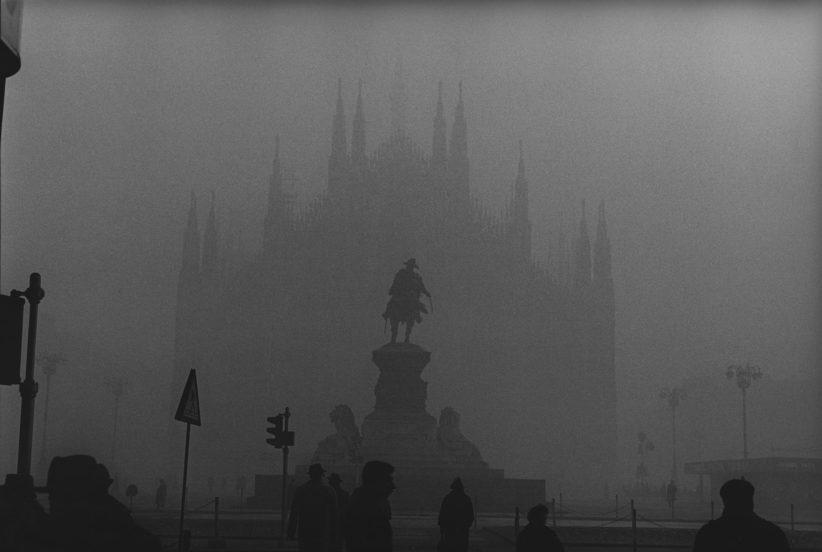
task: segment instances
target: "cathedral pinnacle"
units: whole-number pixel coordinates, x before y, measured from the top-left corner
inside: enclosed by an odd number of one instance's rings
[[[352,162],[355,166],[363,168],[366,163],[365,119],[362,96],[362,80],[358,80],[358,94],[356,103],[355,114],[352,126],[352,139],[351,154]]]

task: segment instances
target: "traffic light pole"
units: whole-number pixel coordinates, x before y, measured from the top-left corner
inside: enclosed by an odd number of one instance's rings
[[[283,448],[283,463],[282,480],[281,503],[280,549],[284,547],[286,531],[287,495],[286,497],[287,485],[288,463],[289,446],[285,445]],[[290,411],[288,407],[286,407],[284,413],[284,421],[283,428],[287,433],[290,415]]]
[[[41,277],[39,273],[31,273],[29,283],[29,287],[23,292],[12,290],[11,295],[18,297],[22,296],[26,298],[29,304],[29,320],[27,342],[27,352],[25,378],[20,385],[21,403],[21,413],[18,452],[17,474],[27,476],[31,475],[31,462],[35,397],[37,393],[37,384],[34,379],[34,369],[38,311],[38,306],[45,294],[41,286]]]

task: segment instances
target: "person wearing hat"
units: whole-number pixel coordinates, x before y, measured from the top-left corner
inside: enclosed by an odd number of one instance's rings
[[[337,520],[338,520],[337,530],[333,541],[330,548],[331,552],[342,552],[344,548],[344,533],[343,529],[344,515],[347,510],[350,494],[345,490],[341,486],[342,479],[338,473],[331,473],[329,477],[329,483],[335,494],[338,514]]]
[[[474,522],[474,512],[472,503],[465,491],[461,479],[457,476],[450,486],[451,490],[443,499],[439,513],[438,520],[441,536],[439,550],[446,552],[467,552],[468,548],[470,527]]]
[[[537,504],[528,511],[527,517],[528,523],[519,534],[516,539],[516,552],[563,552],[564,548],[556,533],[551,529],[547,527],[547,521],[549,510],[547,506],[543,504]]]
[[[162,551],[160,540],[135,524],[127,508],[107,493],[112,480],[106,467],[87,454],[53,458],[48,471],[47,480],[51,539],[57,549],[72,551],[91,551],[116,550],[128,552]]]
[[[754,486],[743,478],[726,481],[720,489],[720,496],[723,502],[723,513],[718,519],[712,520],[700,528],[696,535],[693,548],[693,552],[722,552],[740,550],[747,552],[788,552],[790,547],[784,532],[776,525],[754,514]]]
[[[430,298],[431,294],[426,289],[421,276],[414,270],[419,268],[414,257],[404,263],[404,267],[397,272],[388,293],[391,296],[382,315],[385,320],[391,320],[391,344],[396,343],[399,321],[406,324],[405,343],[409,342],[410,334],[415,323],[422,323],[421,313],[429,313],[420,299],[423,294]]]
[[[345,517],[346,545],[348,552],[393,552],[393,530],[391,524],[392,515],[389,497],[395,489],[393,477],[395,467],[385,461],[371,460],[363,466],[361,474],[361,485],[352,492]]]
[[[298,541],[298,551],[303,552],[328,552],[337,530],[338,516],[336,498],[333,490],[322,481],[325,471],[320,464],[311,464],[308,469],[309,481],[295,489],[291,505],[287,531],[287,537],[292,540],[296,537]]]

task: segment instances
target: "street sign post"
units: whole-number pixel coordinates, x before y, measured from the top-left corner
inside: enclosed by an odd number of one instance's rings
[[[189,453],[190,435],[190,429],[192,424],[201,426],[199,399],[196,376],[196,371],[191,369],[182,394],[175,416],[175,420],[186,423],[186,432],[182,489],[181,506],[178,537],[178,551],[183,552],[185,548],[184,545],[184,524],[187,482],[187,473]]]

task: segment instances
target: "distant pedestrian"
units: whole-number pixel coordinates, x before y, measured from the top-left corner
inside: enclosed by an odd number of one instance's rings
[[[785,534],[779,527],[755,514],[753,500],[754,486],[744,479],[731,479],[722,485],[720,492],[724,507],[722,515],[717,519],[710,521],[701,527],[696,536],[693,548],[693,552],[729,552],[733,551],[756,552],[788,552],[790,548]]]
[[[362,485],[352,492],[345,519],[347,552],[393,552],[393,536],[391,524],[391,509],[388,498],[395,488],[393,478],[394,466],[382,461],[369,461],[363,467],[361,477]]]
[[[673,520],[675,516],[674,511],[674,507],[677,497],[677,492],[678,490],[673,478],[669,483],[666,488],[666,500],[671,511],[671,519]]]
[[[542,504],[538,504],[530,509],[527,515],[528,523],[524,529],[518,535],[516,541],[516,552],[563,552],[564,548],[554,531],[550,529],[546,526],[549,511],[548,507]]]
[[[165,481],[161,478],[155,494],[155,506],[156,510],[162,510],[165,506],[167,494],[167,487]]]
[[[338,516],[334,491],[322,481],[325,471],[320,464],[311,464],[308,471],[309,478],[308,482],[296,488],[292,501],[287,531],[287,538],[292,539],[297,538],[299,552],[328,552],[338,525]]]
[[[467,552],[468,548],[470,528],[474,521],[474,509],[470,498],[465,492],[461,479],[457,476],[450,485],[451,491],[444,498],[441,504],[438,519],[440,530],[440,545],[437,549],[441,552]]]
[[[342,479],[338,473],[332,473],[329,477],[329,483],[335,494],[337,505],[338,518],[338,523],[336,532],[330,548],[331,552],[343,552],[345,541],[344,534],[344,516],[347,511],[350,498],[350,494],[345,490],[341,486]]]

